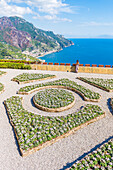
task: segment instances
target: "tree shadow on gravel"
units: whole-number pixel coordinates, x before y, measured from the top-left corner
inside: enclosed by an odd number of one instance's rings
[[[108,100],[107,98],[107,103],[109,110],[113,116],[113,111],[110,103],[111,99],[110,97]]]
[[[14,135],[15,143],[17,147],[18,153],[19,151],[20,156],[22,156],[20,150],[19,146],[16,135],[14,129],[14,128],[9,117],[6,107],[4,103],[3,101],[3,103],[5,107],[6,112],[10,125],[11,123],[13,133]]]
[[[106,139],[101,143],[97,145],[89,151],[85,153],[79,157],[74,161],[70,163],[67,163],[65,167],[64,165],[62,169],[58,169],[61,170],[65,170],[69,168],[78,161],[85,157],[86,156],[90,153],[97,149],[98,148],[102,145],[107,142],[111,139],[113,139],[113,136],[110,136],[110,137]],[[76,153],[75,152],[75,154],[76,154]]]
[[[72,92],[76,93],[83,101],[85,101],[82,96],[78,93],[74,91]]]
[[[33,99],[34,95],[31,99],[31,103],[32,107],[35,107],[36,108],[34,104]]]

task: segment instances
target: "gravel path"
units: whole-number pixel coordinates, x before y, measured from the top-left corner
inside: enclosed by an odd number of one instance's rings
[[[70,166],[77,159],[86,152],[90,151],[92,148],[106,140],[111,136],[113,136],[113,114],[109,106],[109,99],[113,96],[113,92],[109,93],[97,88],[90,85],[75,78],[78,76],[90,77],[107,78],[113,78],[113,75],[92,74],[82,73],[78,73],[78,74],[66,72],[44,71],[40,71],[32,70],[28,71],[26,70],[22,70],[0,69],[8,73],[0,78],[0,82],[4,84],[5,88],[5,92],[0,95],[0,170],[58,170],[65,169]],[[106,117],[96,122],[91,124],[84,128],[79,130],[72,135],[59,141],[56,143],[43,149],[38,151],[35,153],[24,158],[20,156],[12,127],[9,122],[3,102],[6,99],[16,94],[20,87],[27,86],[25,85],[20,85],[15,82],[12,82],[11,79],[17,75],[24,72],[37,73],[43,73],[54,74],[57,76],[54,80],[61,78],[68,78],[79,83],[80,84],[101,94],[102,98],[99,103],[91,103],[93,104],[97,104],[102,107],[102,108],[106,113]],[[36,109],[31,103],[31,99],[35,92],[27,96],[19,95],[24,97],[24,102],[23,104],[24,108],[37,114],[47,115],[51,115],[52,113],[47,113]],[[76,99],[76,103],[74,107],[66,111],[59,113],[53,113],[54,117],[55,116],[60,115],[65,115],[74,112],[82,106],[90,102],[83,101],[83,100],[77,93],[73,93]],[[52,81],[50,80],[44,80],[37,83]],[[34,84],[38,82],[36,82],[28,84]]]

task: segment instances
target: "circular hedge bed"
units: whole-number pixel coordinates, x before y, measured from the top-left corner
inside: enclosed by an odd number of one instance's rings
[[[42,110],[47,111],[53,112],[62,111],[66,110],[70,108],[74,105],[75,101],[75,99],[72,93],[65,90],[59,89],[46,89],[42,91],[40,91],[36,94],[35,94],[33,98],[33,103],[34,101],[35,106]]]

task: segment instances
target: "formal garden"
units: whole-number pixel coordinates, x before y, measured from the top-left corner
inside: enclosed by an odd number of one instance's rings
[[[31,73],[21,73],[9,80],[18,82],[20,84],[17,91],[17,95],[8,98],[4,100],[4,103],[11,126],[12,125],[19,149],[22,156],[27,156],[56,142],[71,135],[72,134],[76,135],[75,132],[82,128],[86,127],[90,124],[105,118],[106,114],[101,104],[97,104],[104,98],[98,93],[84,85],[80,85],[79,83],[66,78],[59,79],[56,75],[51,74]],[[102,145],[92,152],[76,162],[69,168],[70,170],[89,169],[112,169],[112,161],[113,140],[109,140],[109,141]],[[88,83],[98,85],[98,89],[101,86],[103,90],[107,88],[107,91],[112,90],[112,79],[87,78],[79,77],[79,79]],[[32,94],[33,93],[32,99],[34,106],[37,110],[37,113],[32,112],[29,111],[23,107],[24,96]],[[87,102],[80,106],[76,111],[71,110],[74,106],[78,104],[74,95],[76,93],[82,97],[82,101]],[[0,82],[0,92],[4,92],[4,85]],[[21,84],[32,82],[34,84],[21,86]],[[111,95],[110,104],[113,109],[113,99]],[[44,82],[45,79],[50,79],[55,78],[56,76],[57,80],[51,80]],[[0,71],[0,76],[3,76],[7,72]],[[40,80],[44,81],[41,83],[37,82]],[[40,115],[43,111],[45,115]],[[51,116],[47,114],[51,111]],[[59,115],[62,111],[63,116]],[[70,112],[65,114],[65,111]],[[40,114],[38,114],[39,109],[40,110]],[[57,112],[57,115],[54,113]]]
[[[95,86],[109,92],[112,92],[113,90],[113,79],[109,79],[95,78],[94,78],[80,77],[77,78],[85,82]]]
[[[45,83],[43,83],[27,86],[23,87],[19,89],[18,94],[29,94],[37,90],[43,89],[47,87],[47,88],[49,87],[53,88],[51,87],[63,88],[71,90],[76,92],[80,94],[84,99],[85,100],[92,101],[96,101],[98,102],[101,97],[100,94],[90,90],[83,86],[78,84],[75,82],[68,79],[62,78],[64,79],[61,79]]]

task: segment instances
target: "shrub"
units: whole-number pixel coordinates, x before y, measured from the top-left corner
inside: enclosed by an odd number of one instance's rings
[[[7,59],[0,59],[0,62],[7,62],[16,63],[20,63],[33,64],[36,62],[34,61],[29,61],[23,60],[19,60]]]
[[[16,63],[4,62],[0,62],[0,68],[6,68],[19,69],[30,69],[32,68],[28,65],[23,64],[25,63]]]

